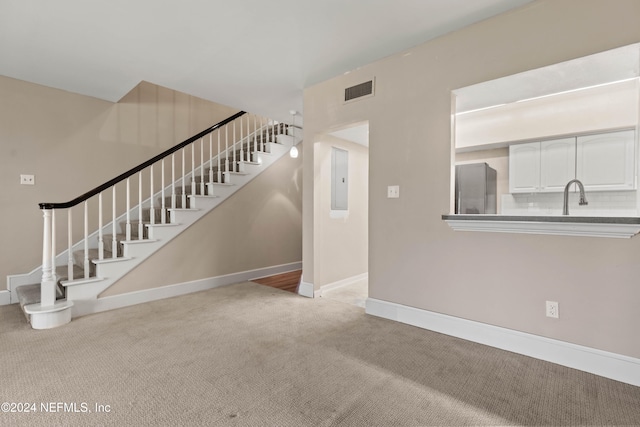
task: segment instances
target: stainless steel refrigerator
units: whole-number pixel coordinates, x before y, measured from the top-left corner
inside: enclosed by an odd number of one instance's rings
[[[497,197],[496,170],[490,167],[485,163],[456,165],[455,182],[455,214],[497,214]]]

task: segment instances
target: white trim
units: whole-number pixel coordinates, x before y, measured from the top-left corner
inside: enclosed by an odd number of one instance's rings
[[[349,210],[337,210],[331,209],[329,213],[329,217],[332,219],[339,219],[348,218],[349,214]]]
[[[2,290],[4,291],[0,291],[0,305],[7,305],[11,304],[11,293],[7,290]]]
[[[302,269],[302,262],[291,263],[251,270],[171,285],[100,298],[81,300],[74,300],[73,317],[77,317],[158,300],[211,289],[222,286],[248,281],[254,278],[267,276]]]
[[[532,357],[594,374],[640,387],[640,359],[630,357],[540,336],[441,314],[394,303],[368,298],[366,302],[366,313],[418,327]]]
[[[246,280],[254,280],[263,278],[279,274],[300,270],[302,269],[302,261],[299,262],[291,263],[274,266],[261,269],[252,270],[249,272],[254,272],[256,273]]]
[[[363,280],[368,279],[368,272],[361,274],[327,284],[321,286],[319,290],[314,291],[314,298],[322,297],[323,292],[353,284],[359,281]]]
[[[300,284],[298,288],[298,294],[302,296],[310,298],[314,298],[314,286],[312,283],[306,282],[301,279]]]
[[[504,232],[509,233],[539,234],[552,235],[598,237],[621,238],[630,238],[640,232],[640,224],[608,223],[599,223],[557,222],[517,221],[510,221],[508,220],[500,221],[444,219],[454,231]]]

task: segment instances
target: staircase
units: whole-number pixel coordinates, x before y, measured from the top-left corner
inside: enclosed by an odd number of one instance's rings
[[[99,295],[146,259],[220,204],[284,155],[301,140],[301,129],[290,125],[282,124],[240,112],[95,189],[67,203],[44,203],[40,205],[44,215],[43,265],[29,274],[28,284],[15,287],[16,296],[28,320],[34,329],[47,329],[67,323],[75,316],[95,311]],[[73,244],[73,217],[71,207],[84,204],[84,237]],[[89,235],[89,199],[94,207],[97,202],[98,229]],[[68,232],[68,248],[56,255],[56,232]],[[126,193],[124,211],[118,215],[118,192],[123,188]],[[66,228],[56,224],[56,217],[63,216],[66,209]],[[131,207],[131,201],[137,194],[137,205]],[[111,201],[111,206],[105,209],[105,200]],[[110,217],[111,221],[105,224],[104,216]],[[144,199],[145,188],[149,197]]]

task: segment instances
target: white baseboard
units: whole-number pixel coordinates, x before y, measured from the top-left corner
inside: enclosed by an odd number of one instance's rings
[[[334,282],[321,286],[319,290],[314,291],[314,297],[321,297],[323,292],[338,288],[343,287],[368,278],[368,272],[364,273]]]
[[[302,262],[285,264],[203,279],[123,294],[95,299],[83,300],[74,300],[73,317],[77,317],[158,300],[187,294],[232,284],[248,281],[255,278],[278,274],[301,269]]]
[[[0,305],[7,305],[11,304],[11,293],[7,290],[2,290],[4,291],[0,291]]]
[[[626,383],[640,387],[640,359],[635,358],[517,331],[441,314],[389,302],[368,298],[366,302],[366,313],[418,327],[536,358]]]
[[[314,298],[314,285],[311,283],[301,280],[300,284],[298,288],[298,294],[302,296],[310,298]]]

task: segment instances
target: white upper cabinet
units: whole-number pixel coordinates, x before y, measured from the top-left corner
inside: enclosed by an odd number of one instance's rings
[[[545,141],[541,142],[540,181],[540,191],[552,192],[563,191],[566,184],[576,176],[576,140],[574,137],[561,139]]]
[[[636,188],[635,177],[635,134],[633,130],[577,137],[577,178],[583,182],[586,190],[631,190]]]
[[[632,190],[636,188],[635,159],[635,130],[623,131],[513,145],[509,146],[509,189],[510,193],[560,192],[571,179],[578,178],[584,185],[585,189],[590,191],[623,190]]]
[[[540,142],[512,145],[509,146],[509,189],[510,193],[527,193],[539,191],[540,185]]]
[[[576,152],[576,143],[574,137],[554,140],[512,145],[509,148],[509,187],[511,193],[554,192],[563,191],[568,181],[575,178]]]

